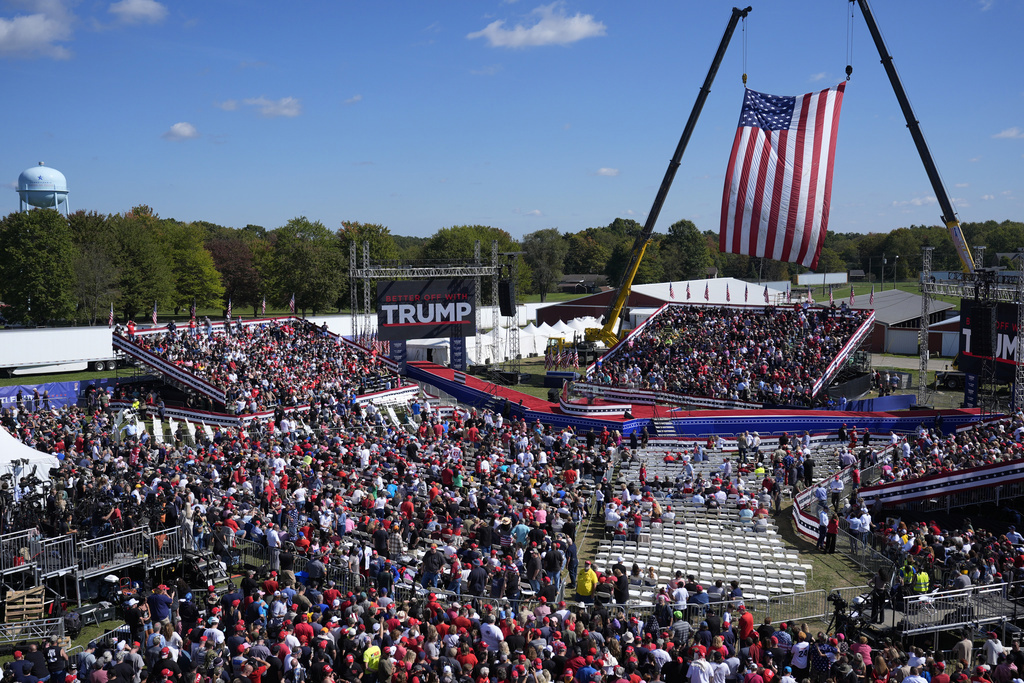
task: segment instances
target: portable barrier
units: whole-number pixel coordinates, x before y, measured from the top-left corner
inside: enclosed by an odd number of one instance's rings
[[[34,540],[30,546],[32,554],[36,564],[37,577],[42,580],[75,572],[78,567],[76,547],[74,536],[66,535],[53,538]]]
[[[26,641],[39,642],[51,638],[60,639],[64,637],[65,631],[63,618],[46,619],[17,622],[12,622],[0,624],[0,646],[12,646]]]
[[[181,527],[172,527],[167,529],[147,533],[149,544],[147,563],[147,568],[154,568],[181,562],[183,549]]]
[[[78,548],[79,570],[79,578],[89,578],[93,576],[115,572],[122,568],[146,562],[149,546],[146,529],[139,528],[127,532],[110,535],[79,543]]]
[[[25,571],[34,570],[36,560],[32,551],[32,542],[40,535],[34,529],[21,531],[0,535],[0,576]]]
[[[1018,614],[1017,601],[1008,598],[1011,585],[1006,583],[948,591],[935,592],[910,596],[904,599],[904,618],[902,624],[904,635],[911,635],[966,626],[978,627],[984,624],[993,624],[1016,620]]]

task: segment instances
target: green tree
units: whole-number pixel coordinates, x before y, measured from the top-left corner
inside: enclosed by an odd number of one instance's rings
[[[206,247],[212,256],[214,265],[220,274],[224,289],[224,294],[232,300],[233,304],[240,306],[251,306],[255,316],[262,300],[263,288],[261,273],[256,266],[250,241],[237,236],[217,238],[207,242]]]
[[[534,232],[525,236],[523,242],[524,260],[531,268],[533,291],[540,294],[542,302],[546,301],[546,296],[558,283],[563,274],[563,264],[569,247],[556,228],[551,228]]]
[[[100,242],[92,242],[79,247],[74,263],[75,283],[75,294],[80,315],[92,326],[101,317],[100,313],[119,298],[118,286],[119,278],[119,270],[108,252]]]
[[[654,234],[649,242],[632,283],[632,285],[664,281],[663,263],[661,257],[662,235]],[[613,286],[618,286],[630,262],[635,244],[635,239],[627,236],[620,239],[612,251],[606,266],[605,273]]]
[[[683,219],[671,225],[662,245],[661,256],[665,280],[683,280],[705,278],[708,267],[713,265],[707,242],[704,236],[693,222]]]
[[[592,233],[593,228],[578,233],[564,235],[567,247],[564,269],[566,273],[583,274],[595,274],[604,273],[609,258],[611,254],[611,248],[598,241]]]
[[[461,260],[471,260],[474,255],[474,244],[477,239],[481,242],[481,262],[485,265],[492,264],[491,249],[493,240],[498,242],[498,252],[511,252],[520,251],[520,244],[506,231],[488,226],[476,225],[467,225],[439,229],[424,245],[420,254],[423,259],[442,261]],[[516,291],[528,291],[531,278],[530,267],[524,262],[519,262]],[[483,305],[488,305],[491,299],[491,278],[484,277],[481,284]]]
[[[57,211],[50,209],[35,209],[28,212],[12,213],[0,222],[0,296],[7,305],[4,315],[13,322],[30,323],[69,319],[75,310],[74,285],[74,249],[71,232],[67,219]]]
[[[119,306],[125,319],[134,318],[138,313],[150,311],[155,301],[161,306],[171,306],[175,283],[171,255],[160,235],[159,219],[148,206],[142,205],[124,214],[109,216],[107,222],[110,229],[110,238],[117,247],[112,253],[113,261],[118,273]]]
[[[280,301],[287,302],[294,293],[297,308],[305,316],[308,309],[314,314],[330,309],[337,301],[345,271],[336,235],[318,221],[311,221],[303,216],[292,219],[284,226],[276,230],[273,254],[274,281]]]
[[[846,263],[837,251],[828,247],[823,247],[820,253],[816,271],[822,273],[830,273],[847,272],[847,267]]]
[[[174,285],[170,302],[176,313],[189,307],[193,300],[201,307],[226,305],[225,290],[211,254],[204,245],[207,229],[196,223],[185,224],[174,221],[162,221],[163,237],[170,255]]]

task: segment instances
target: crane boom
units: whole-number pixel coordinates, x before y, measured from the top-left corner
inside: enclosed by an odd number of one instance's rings
[[[869,5],[868,0],[849,0],[859,5],[870,33],[880,56],[882,64],[889,79],[906,121],[917,150],[920,156],[942,212],[941,219],[949,231],[965,272],[973,273],[975,269],[974,261],[964,239],[960,224],[919,125],[907,95]]]
[[[619,282],[617,295],[607,308],[603,327],[586,329],[586,339],[592,341],[603,341],[610,347],[619,341],[616,332],[621,314],[628,301],[633,281],[653,233],[655,225],[684,153],[737,24],[741,18],[745,18],[752,8],[748,6],[744,9],[734,8],[726,29],[706,77],[695,102],[643,228],[636,238],[631,253],[630,260]]]

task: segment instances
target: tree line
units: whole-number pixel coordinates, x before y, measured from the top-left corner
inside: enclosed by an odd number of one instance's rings
[[[260,314],[264,300],[271,311],[287,307],[292,295],[302,315],[339,311],[349,307],[350,245],[357,244],[357,265],[362,265],[364,240],[374,261],[417,263],[472,259],[476,240],[481,242],[482,262],[490,263],[492,240],[501,252],[522,252],[516,285],[519,292],[547,295],[565,274],[604,274],[612,285],[618,284],[642,225],[619,217],[606,226],[588,228],[572,233],[549,227],[516,239],[500,228],[478,225],[445,226],[429,237],[394,236],[387,226],[345,220],[336,230],[301,215],[272,230],[254,224],[235,229],[203,221],[185,222],[160,217],[143,204],[118,215],[79,211],[66,218],[55,210],[42,209],[10,214],[0,221],[0,314],[9,324],[104,323],[112,304],[120,320],[147,314],[155,303],[162,313],[186,314],[192,306],[225,310],[230,300],[234,311]],[[883,233],[828,233],[821,253],[818,272],[864,270],[869,280],[916,278],[922,246],[933,246],[933,270],[959,270],[959,262],[947,230],[938,226],[910,226]],[[788,280],[807,269],[792,264],[719,252],[717,231],[702,231],[691,220],[679,220],[652,237],[634,283],[703,278],[713,266],[719,275],[752,280]],[[1011,265],[997,257],[1024,245],[1024,223],[987,221],[962,225],[968,245],[987,247],[986,265]],[[490,278],[483,278],[484,301],[490,301]]]

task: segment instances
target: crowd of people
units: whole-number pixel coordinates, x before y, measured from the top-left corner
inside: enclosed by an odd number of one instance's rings
[[[398,386],[399,379],[376,354],[369,355],[346,346],[326,329],[303,320],[282,320],[214,327],[179,329],[171,325],[162,332],[144,335],[126,329],[124,336],[139,347],[207,382],[226,394],[225,409],[232,414],[254,413],[273,409],[278,406],[291,407],[308,404],[329,392],[342,401],[354,394]]]
[[[853,643],[795,624],[755,624],[735,586],[704,590],[682,571],[663,584],[617,562],[580,560],[578,529],[607,502],[618,516],[612,533],[629,533],[629,507],[666,484],[641,477],[620,493],[609,478],[617,458],[630,458],[638,443],[613,431],[579,433],[523,421],[500,411],[457,408],[443,413],[413,402],[414,429],[398,428],[355,400],[360,377],[388,376],[375,357],[341,348],[318,327],[275,324],[225,332],[191,331],[135,337],[135,343],[216,383],[239,400],[238,412],[275,408],[273,416],[243,429],[222,427],[191,441],[127,432],[115,439],[115,415],[105,399],[53,410],[4,409],[0,423],[25,443],[59,457],[43,494],[40,534],[97,537],[142,525],[185,530],[189,545],[232,563],[242,545],[261,549],[264,560],[237,581],[213,588],[180,579],[172,585],[143,585],[123,598],[127,632],[70,658],[55,642],[17,652],[8,674],[16,683],[285,683],[643,683],[825,683],[948,683],[966,675],[978,683],[1011,683],[1004,674],[1023,662],[1016,646],[999,657],[951,659],[945,669],[917,653]],[[794,365],[802,359],[815,369],[852,319],[775,310],[771,327],[730,312],[725,347],[744,370],[759,366],[788,387],[811,379]],[[751,474],[764,473],[762,490],[797,484],[814,463],[796,442],[795,457],[786,448],[760,456],[757,433],[749,436]],[[724,471],[709,479],[667,483],[681,497],[734,492],[749,497],[751,515],[769,514],[761,492],[738,491],[734,473]],[[651,580],[657,596],[650,615],[629,612],[630,587]],[[1006,570],[1010,556],[949,535],[947,543]],[[0,486],[15,506],[31,495],[32,482],[5,480]],[[682,360],[684,340],[651,345],[652,358]],[[803,329],[795,361],[778,351],[793,346],[773,329]],[[692,347],[690,353],[729,375],[732,363]],[[644,370],[661,382],[666,369],[656,364]],[[300,418],[285,409],[300,403],[311,406]],[[656,510],[660,522],[672,521],[671,509]],[[992,448],[968,440],[968,452]]]
[[[624,344],[599,362],[590,377],[593,382],[623,387],[735,401],[748,401],[765,404],[807,405],[813,402],[812,390],[832,360],[866,319],[865,311],[851,310],[844,305],[831,308],[813,308],[797,305],[792,308],[767,307],[741,309],[684,305],[669,306]]]

